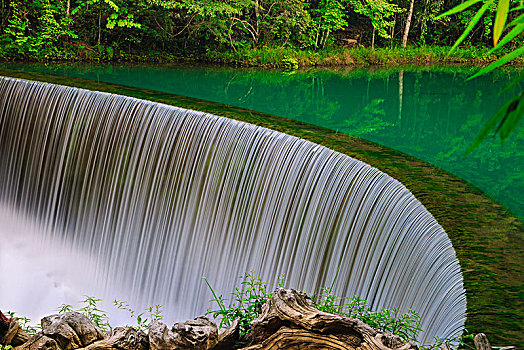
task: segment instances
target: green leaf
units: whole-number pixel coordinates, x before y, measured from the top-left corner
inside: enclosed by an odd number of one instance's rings
[[[456,6],[448,11],[436,17],[436,19],[440,19],[443,17],[460,12],[464,10],[481,1],[483,0],[468,0],[461,4]]]
[[[467,150],[465,155],[467,155],[477,148],[488,135],[493,128],[499,124],[497,131],[501,131],[501,140],[505,140],[511,131],[516,127],[524,112],[524,108],[522,100],[523,94],[521,93],[520,95],[505,102],[503,106],[497,110],[495,114],[491,117],[481,130],[478,135]],[[510,107],[514,107],[515,100],[518,104],[518,108],[510,109]],[[505,123],[510,123],[506,126],[504,126]],[[515,111],[516,115],[512,115]],[[518,115],[520,112],[520,118]],[[508,121],[508,115],[510,118]],[[504,139],[503,136],[502,131],[504,134]]]
[[[524,23],[524,14],[521,14],[516,18],[511,21],[508,25],[508,27],[515,25]]]
[[[483,15],[488,9],[489,7],[493,2],[493,0],[490,0],[484,3],[484,4],[470,21],[467,27],[459,38],[455,43],[449,52],[448,55],[457,48],[471,31],[478,22]]]
[[[513,88],[517,85],[524,80],[524,74],[521,72],[512,82],[501,91],[497,94],[500,95],[509,90]]]
[[[516,58],[524,54],[524,46],[521,46],[521,47],[507,54],[500,58],[499,59],[488,66],[482,69],[474,75],[468,78],[467,80],[469,80],[487,73],[496,68],[507,63]]]
[[[493,36],[494,46],[496,46],[504,28],[508,16],[509,6],[510,0],[499,0],[494,25],[494,34]]]
[[[502,120],[496,132],[498,132],[503,143],[506,140],[519,123],[524,115],[524,92],[509,101],[513,101],[505,112],[505,116]]]
[[[519,24],[517,25],[506,35],[504,37],[499,43],[486,54],[489,55],[500,48],[520,34],[521,34],[524,29],[524,22],[523,24]]]

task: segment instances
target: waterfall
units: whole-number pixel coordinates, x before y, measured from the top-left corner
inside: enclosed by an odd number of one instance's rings
[[[43,83],[0,77],[0,203],[10,215],[22,215],[39,227],[38,244],[59,243],[72,251],[80,251],[90,257],[94,271],[92,283],[106,296],[116,289],[125,290],[130,301],[138,305],[162,304],[168,313],[178,319],[194,318],[210,307],[211,294],[203,280],[205,276],[215,289],[225,294],[238,284],[240,275],[252,269],[265,280],[276,282],[283,273],[286,286],[312,293],[334,282],[335,293],[344,296],[358,296],[371,302],[374,308],[395,307],[403,311],[413,309],[421,315],[422,341],[454,335],[461,331],[465,321],[466,299],[460,267],[449,238],[425,207],[398,181],[362,162],[314,143],[275,131],[222,117],[117,95]]]

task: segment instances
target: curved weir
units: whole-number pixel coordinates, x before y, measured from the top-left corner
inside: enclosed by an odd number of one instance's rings
[[[422,316],[422,342],[430,342],[435,336],[447,337],[460,332],[465,322],[466,303],[460,267],[448,237],[432,216],[402,184],[369,165],[319,145],[288,135],[230,119],[122,96],[42,83],[0,77],[0,202],[9,213],[21,214],[40,224],[41,243],[58,242],[86,253],[93,259],[97,277],[92,283],[108,296],[116,288],[128,291],[130,301],[138,305],[162,304],[177,319],[194,317],[206,310],[212,297],[202,278],[206,276],[217,291],[231,291],[244,272],[253,269],[266,280],[275,281],[284,273],[287,286],[313,293],[335,281],[335,294],[349,296],[356,295],[371,302],[374,308],[396,307],[403,311],[413,309]]]

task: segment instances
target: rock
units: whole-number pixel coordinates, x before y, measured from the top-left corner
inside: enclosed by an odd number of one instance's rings
[[[63,350],[72,350],[85,347],[95,342],[96,341],[104,339],[103,333],[98,326],[83,314],[76,312],[66,312],[66,313],[44,317],[41,321],[42,329],[43,334],[55,340]]]
[[[326,313],[316,309],[309,305],[306,295],[297,291],[278,288],[270,299],[263,307],[262,314],[252,322],[251,333],[248,346],[243,350],[265,349],[297,349],[301,348],[314,349],[339,349],[378,350],[418,350],[415,343],[405,343],[397,336],[378,332],[362,321],[338,315]]]
[[[30,338],[29,340],[22,345],[13,349],[15,350],[60,350],[60,348],[55,340],[46,336],[41,333],[38,333]]]
[[[477,350],[492,350],[492,349],[488,340],[485,334],[483,333],[478,333],[474,338],[474,343]]]
[[[87,350],[148,350],[149,348],[148,336],[143,331],[130,327],[117,327],[104,339],[91,344],[84,349]]]
[[[151,350],[193,349],[198,350],[204,350],[211,349],[217,344],[218,338],[218,330],[216,325],[206,317],[197,317],[196,319],[180,323],[176,323],[171,330],[164,324],[154,320],[149,327],[149,341]]]
[[[237,319],[222,333],[218,335],[218,341],[213,350],[222,350],[233,349],[234,345],[239,338],[240,328],[240,321],[241,320]]]

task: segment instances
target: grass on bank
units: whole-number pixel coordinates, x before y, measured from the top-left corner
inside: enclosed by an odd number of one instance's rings
[[[398,65],[413,64],[418,65],[441,64],[456,64],[485,65],[496,60],[500,56],[493,54],[488,55],[489,49],[472,46],[462,47],[450,53],[450,47],[429,46],[389,47],[375,49],[358,45],[351,47],[332,47],[321,50],[305,50],[286,47],[276,47],[246,48],[235,51],[208,51],[200,53],[177,53],[149,51],[138,53],[133,53],[100,45],[93,47],[78,46],[60,49],[56,48],[52,53],[36,51],[22,53],[10,51],[0,46],[0,61],[27,61],[112,62],[170,63],[175,62],[194,62],[254,67],[281,68],[291,70],[303,67],[361,66],[384,65]],[[513,65],[524,65],[524,58],[516,60]]]
[[[496,55],[487,55],[489,49],[473,47],[466,47],[457,50],[450,55],[450,47],[426,46],[413,46],[405,48],[397,47],[372,49],[367,47],[358,46],[349,48],[338,47],[326,49],[321,51],[311,51],[277,47],[268,47],[240,50],[236,52],[208,52],[205,57],[211,62],[215,62],[243,66],[254,66],[261,67],[295,69],[300,67],[323,66],[339,66],[343,65],[356,66],[417,64],[422,65],[444,63],[483,65],[498,59]]]

